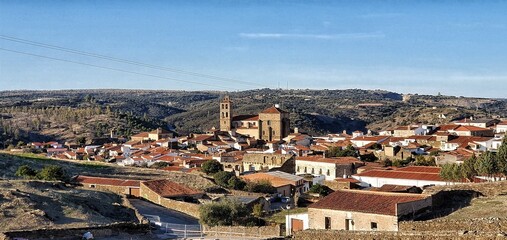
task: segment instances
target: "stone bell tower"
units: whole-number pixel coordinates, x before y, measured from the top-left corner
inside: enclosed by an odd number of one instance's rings
[[[220,102],[220,130],[223,131],[230,131],[232,122],[231,120],[232,118],[232,103],[230,100],[229,96],[225,96]]]

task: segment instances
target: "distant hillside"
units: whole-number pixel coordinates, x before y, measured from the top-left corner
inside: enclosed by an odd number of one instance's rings
[[[481,117],[506,117],[507,101],[503,99],[492,99],[420,95],[404,95],[388,91],[351,89],[345,90],[302,90],[259,89],[237,92],[209,92],[130,90],[82,90],[60,91],[0,91],[0,130],[4,133],[0,138],[7,145],[22,140],[50,139],[71,140],[82,136],[93,137],[107,136],[113,128],[118,135],[128,136],[137,132],[157,127],[174,128],[179,134],[186,134],[190,132],[202,132],[214,126],[218,127],[218,103],[221,96],[229,94],[234,102],[234,114],[254,114],[274,104],[279,104],[290,113],[292,127],[296,127],[311,134],[322,134],[335,132],[371,129],[378,130],[398,125],[418,122],[427,123],[441,123],[456,119],[470,116]],[[68,111],[68,116],[61,116]]]

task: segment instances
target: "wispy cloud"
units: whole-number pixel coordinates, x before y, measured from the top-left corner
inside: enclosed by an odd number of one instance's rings
[[[330,40],[336,40],[359,39],[365,39],[380,38],[384,38],[385,34],[381,32],[373,32],[369,33],[353,33],[331,34],[300,34],[278,33],[240,33],[239,36],[243,38],[258,39],[307,39]]]
[[[360,18],[369,18],[367,19],[374,18],[393,18],[405,16],[405,14],[401,13],[370,13],[368,14],[364,14],[357,16]]]

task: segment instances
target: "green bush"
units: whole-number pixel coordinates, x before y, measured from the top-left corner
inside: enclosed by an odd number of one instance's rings
[[[314,184],[309,190],[310,193],[314,193],[318,194],[322,196],[326,196],[332,192],[332,189],[324,185],[318,184]]]
[[[276,193],[276,188],[272,186],[272,185],[269,181],[265,180],[260,180],[262,181],[248,181],[246,184],[245,190],[250,192],[263,193],[270,193],[268,194]]]
[[[41,180],[52,181],[65,181],[66,179],[66,174],[62,167],[53,165],[52,165],[44,167],[38,174],[37,172],[37,178]]]
[[[200,212],[200,221],[205,224],[211,226],[225,226],[238,225],[241,223],[241,219],[247,218],[250,214],[247,208],[237,200],[228,199],[224,199],[218,202],[213,202],[201,205],[199,210]]]
[[[207,174],[214,174],[218,172],[223,171],[223,166],[218,161],[214,160],[210,160],[205,162],[201,165],[201,171]]]
[[[15,174],[16,176],[21,177],[27,179],[34,179],[37,174],[37,172],[33,169],[27,165],[21,165],[17,170]]]
[[[231,178],[236,176],[233,174],[235,173],[225,171],[221,171],[214,174],[213,177],[216,183],[217,184],[223,187],[229,188],[227,187],[229,187],[228,183]]]

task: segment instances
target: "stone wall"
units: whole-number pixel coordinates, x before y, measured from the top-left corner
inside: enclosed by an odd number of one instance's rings
[[[400,239],[407,240],[423,240],[446,239],[459,239],[470,240],[474,239],[481,240],[486,240],[505,239],[505,235],[493,233],[482,234],[458,232],[450,232],[452,231],[444,232],[387,232],[365,231],[356,231],[322,230],[306,230],[304,231],[299,231],[294,233],[293,238],[300,240],[333,240],[338,239],[371,240],[376,240],[380,239],[385,240],[396,240]]]
[[[12,231],[3,233],[3,235],[0,235],[0,240],[11,240],[17,238],[24,238],[33,240],[42,239],[81,239],[82,235],[87,232],[91,232],[95,238],[100,237],[108,237],[117,236],[123,233],[149,233],[149,225],[144,224],[128,223],[115,223],[117,224],[112,224],[93,227],[83,228],[54,229],[43,229],[27,231]]]
[[[424,221],[405,221],[399,223],[399,230],[408,232],[412,231],[416,231],[420,232],[440,230],[462,232],[466,231],[473,232],[507,232],[507,218],[481,218],[477,219],[466,219],[458,220],[440,219]]]
[[[207,226],[203,226],[203,231],[207,237],[214,236],[229,236],[237,238],[246,237],[274,237],[281,236],[282,232],[281,225],[273,225],[271,226],[250,227],[240,226],[213,226],[215,227]]]
[[[149,201],[167,208],[182,212],[192,216],[199,219],[199,205],[197,204],[190,203],[179,201],[174,200],[167,198],[162,197],[147,187],[141,182],[141,197]]]
[[[436,186],[425,189],[424,192],[426,194],[433,194],[442,191],[447,191],[460,190],[464,191],[468,190],[478,192],[484,196],[495,196],[505,194],[507,194],[507,181],[499,181],[497,182],[476,183],[472,184],[460,184],[441,186]]]

